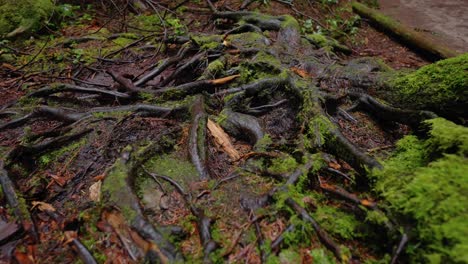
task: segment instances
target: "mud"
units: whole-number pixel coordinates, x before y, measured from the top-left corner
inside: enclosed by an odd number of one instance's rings
[[[441,43],[459,52],[468,52],[468,1],[464,0],[379,0],[380,9],[383,13],[392,17],[439,43]]]

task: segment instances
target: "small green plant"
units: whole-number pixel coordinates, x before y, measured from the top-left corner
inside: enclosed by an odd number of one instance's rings
[[[175,34],[179,36],[185,34],[185,31],[186,33],[185,27],[178,18],[170,18],[166,20],[167,24],[171,26],[174,31]]]

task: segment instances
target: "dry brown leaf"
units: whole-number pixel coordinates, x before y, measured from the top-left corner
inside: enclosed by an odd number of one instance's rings
[[[100,181],[100,180],[96,182],[89,187],[89,196],[90,200],[94,201],[95,202],[99,202],[100,200],[101,195],[101,191],[102,181]]]
[[[328,165],[329,167],[335,169],[335,170],[339,170],[341,167],[341,165],[335,162],[329,162]]]
[[[308,72],[303,69],[295,67],[292,67],[291,70],[292,71],[298,75],[303,78],[310,77],[311,75],[307,73]]]
[[[216,85],[226,84],[227,83],[241,76],[238,74],[230,76],[229,76],[217,79],[211,80],[211,84]]]
[[[214,138],[217,144],[219,144],[224,151],[228,154],[232,161],[233,160],[239,160],[240,156],[236,149],[233,146],[231,142],[229,137],[219,125],[212,121],[212,120],[208,119],[208,121],[207,126],[211,134]]]
[[[53,206],[47,203],[38,201],[33,201],[32,204],[33,205],[32,208],[33,209],[37,207],[40,211],[48,211],[55,212],[56,210]]]

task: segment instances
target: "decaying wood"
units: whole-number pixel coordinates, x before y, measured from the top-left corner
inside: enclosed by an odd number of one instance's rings
[[[217,143],[229,156],[231,160],[235,161],[240,159],[240,156],[236,149],[233,146],[228,135],[227,135],[221,127],[210,119],[208,119],[207,127]]]

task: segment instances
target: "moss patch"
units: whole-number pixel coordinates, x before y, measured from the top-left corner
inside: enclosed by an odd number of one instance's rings
[[[161,175],[167,176],[175,180],[175,181],[188,183],[193,181],[193,177],[197,177],[198,173],[194,166],[193,166],[191,162],[177,158],[175,155],[169,155],[157,155],[152,158],[146,162],[145,167],[151,172]]]
[[[45,21],[52,13],[54,9],[54,5],[52,1],[48,0],[18,0],[14,1],[6,0],[0,0],[0,36],[10,36],[12,37],[23,32],[32,32],[39,29],[41,26],[41,22]],[[13,33],[14,30],[17,33]]]
[[[390,86],[395,88],[397,93],[395,101],[400,101],[414,108],[422,109],[424,108],[433,110],[439,112],[447,112],[461,114],[465,113],[468,106],[468,52],[460,56],[440,61],[430,65],[425,66],[412,73],[398,77],[390,83]]]
[[[408,248],[413,262],[445,263],[468,262],[468,225],[466,221],[468,217],[468,175],[465,171],[468,171],[468,128],[460,126],[441,118],[437,118],[426,122],[431,128],[428,139],[420,139],[414,136],[408,136],[399,141],[396,153],[384,163],[384,170],[373,172],[373,176],[376,180],[375,190],[386,199],[388,208],[404,217],[413,228],[415,238]]]

